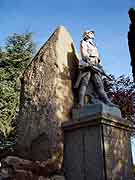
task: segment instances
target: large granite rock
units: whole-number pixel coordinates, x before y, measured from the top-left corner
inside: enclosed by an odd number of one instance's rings
[[[76,79],[77,66],[78,60],[77,55],[73,41],[70,35],[65,28],[62,26],[58,28],[44,45],[33,59],[27,68],[21,80],[22,85],[21,90],[20,105],[20,109],[19,116],[17,122],[17,129],[16,146],[17,154],[21,157],[26,159],[51,162],[52,164],[53,160],[57,165],[57,169],[61,168],[63,155],[63,143],[61,127],[61,123],[70,119],[71,111],[75,101],[73,94],[73,84]]]
[[[56,175],[55,173],[55,171],[51,177],[51,167],[46,167],[47,163],[42,161],[42,162],[37,161],[35,162],[28,160],[23,159],[18,157],[12,156],[7,156],[6,158],[2,159],[1,163],[0,172],[0,180],[6,180],[4,179],[11,180],[65,180],[64,176],[61,174],[60,173]],[[54,166],[54,164],[51,165]]]

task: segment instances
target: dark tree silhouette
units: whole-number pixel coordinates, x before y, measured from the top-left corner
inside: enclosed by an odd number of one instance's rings
[[[135,9],[131,8],[128,13],[129,13],[129,17],[131,22],[130,25],[128,35],[128,43],[131,60],[131,62],[133,77],[135,83]]]

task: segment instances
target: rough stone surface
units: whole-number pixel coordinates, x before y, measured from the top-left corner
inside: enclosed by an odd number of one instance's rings
[[[72,89],[74,81],[76,81],[76,75],[78,60],[78,56],[75,49],[72,38],[65,28],[62,26],[57,29],[49,39],[43,46],[31,62],[27,68],[21,80],[21,87],[20,108],[19,115],[17,123],[16,150],[19,156],[27,159],[52,162],[53,160],[57,165],[57,169],[61,168],[63,155],[63,141],[61,127],[61,123],[70,119],[71,114],[71,110],[74,104],[75,100]]]
[[[50,174],[51,170],[50,172],[51,167],[47,168],[48,164],[46,162],[42,161],[43,162],[35,161],[35,162],[28,160],[23,159],[18,157],[13,156],[9,156],[1,160],[0,178],[3,179],[5,178],[13,180],[64,180],[64,176],[60,175],[53,175],[53,176]],[[54,166],[54,164],[51,165]],[[53,166],[52,168],[54,169]]]
[[[133,168],[132,156],[130,140],[130,135],[128,131],[127,130],[115,128],[111,126],[108,126],[104,125],[103,128],[104,137],[105,151],[105,159],[107,170],[106,168],[107,178],[110,179],[114,179],[112,180],[119,179],[125,180],[129,179],[133,180],[133,171],[132,166]]]

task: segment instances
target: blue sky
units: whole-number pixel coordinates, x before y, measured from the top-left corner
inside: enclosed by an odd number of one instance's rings
[[[89,29],[94,29],[96,32],[96,41],[100,51],[101,59],[103,65],[105,70],[109,73],[111,73],[117,76],[122,74],[131,75],[130,58],[128,50],[127,41],[127,34],[129,22],[128,14],[128,10],[131,6],[135,5],[134,0],[94,0],[66,0],[68,1],[60,0],[11,0],[0,0],[0,44],[2,45],[4,41],[7,36],[14,32],[21,32],[30,31],[34,32],[34,36],[35,40],[39,47],[44,43],[56,28],[56,27],[60,25],[64,25],[68,30],[71,34],[79,51],[79,42],[81,37],[84,30]]]
[[[131,6],[135,6],[135,0],[71,0],[31,0],[0,0],[0,45],[3,45],[5,38],[15,32],[20,33],[27,31],[34,32],[34,37],[35,41],[39,47],[46,41],[56,28],[56,27],[60,25],[64,25],[68,30],[71,34],[79,51],[79,42],[84,31],[88,29],[94,29],[96,32],[96,42],[100,50],[101,60],[105,70],[109,73],[113,74],[117,76],[123,74],[132,76],[131,75],[130,58],[128,50],[127,41],[127,35],[129,23],[128,10]]]

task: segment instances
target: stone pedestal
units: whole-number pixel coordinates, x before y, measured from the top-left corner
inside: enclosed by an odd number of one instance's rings
[[[100,104],[96,105],[90,105],[82,108],[82,109],[73,111],[73,120],[69,122],[63,123],[64,137],[64,169],[66,180],[133,180],[133,165],[132,160],[130,138],[130,133],[133,128],[127,124],[121,117],[119,109],[110,107]]]

